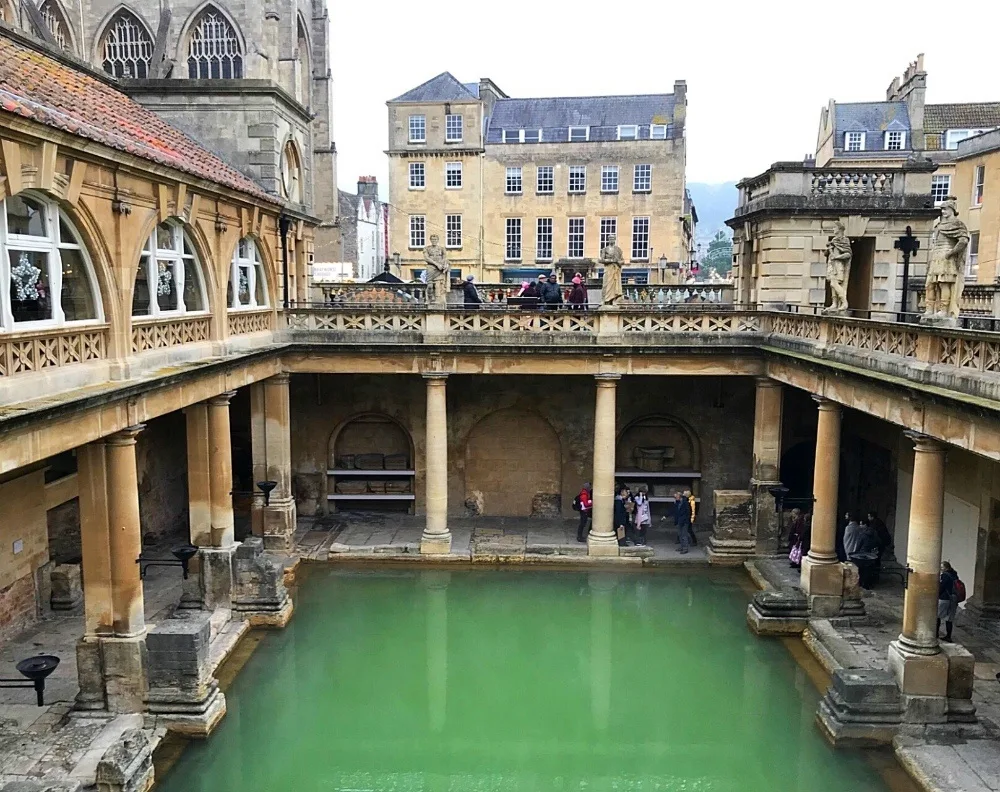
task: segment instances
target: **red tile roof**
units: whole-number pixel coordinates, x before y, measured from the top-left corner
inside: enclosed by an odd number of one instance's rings
[[[15,40],[0,31],[0,111],[18,115],[209,181],[277,203],[281,202],[213,153],[208,151],[186,135],[109,84]]]

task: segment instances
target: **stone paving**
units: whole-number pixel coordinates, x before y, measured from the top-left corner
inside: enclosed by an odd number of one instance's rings
[[[1000,788],[1000,683],[996,680],[1000,667],[1000,623],[975,623],[960,606],[952,638],[975,656],[975,679],[973,697],[981,727],[967,734],[954,727],[926,726],[922,734],[909,734],[897,738],[895,747],[899,760],[926,790],[961,790],[965,792],[997,792]],[[811,619],[807,641],[829,673],[837,667],[856,668],[886,668],[888,645],[901,633],[904,590],[898,577],[885,577],[872,591],[863,591],[866,616],[858,618]],[[783,559],[752,562],[764,578],[780,588],[798,586],[798,573]]]

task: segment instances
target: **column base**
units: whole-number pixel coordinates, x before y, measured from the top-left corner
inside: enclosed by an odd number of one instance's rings
[[[284,584],[284,570],[281,565],[263,556],[264,548],[263,540],[258,537],[249,537],[244,542],[236,547],[234,562],[234,590],[232,608],[234,614],[249,621],[252,627],[280,628],[287,624],[293,614],[293,604]]]
[[[213,679],[204,699],[199,702],[186,702],[168,694],[159,694],[156,698],[151,690],[148,711],[150,716],[155,717],[155,725],[189,738],[200,739],[208,737],[226,714],[227,708],[225,696],[219,689],[218,682]]]
[[[751,480],[752,508],[751,522],[753,535],[755,539],[755,553],[760,556],[771,556],[777,554],[780,542],[780,534],[783,528],[780,515],[775,510],[774,499],[767,490],[772,487],[781,486],[781,481],[767,481]]]
[[[293,498],[279,499],[272,496],[270,504],[263,509],[263,535],[264,549],[268,551],[285,552],[292,548],[296,526],[296,505]]]
[[[707,553],[710,564],[722,566],[737,566],[754,555],[756,544],[752,526],[753,497],[749,490],[716,490],[713,495],[714,516],[712,533],[708,544]]]
[[[818,560],[806,556],[802,561],[800,586],[809,599],[809,608],[812,615],[816,617],[861,616],[865,613],[858,576],[857,568],[853,564]]]
[[[874,669],[836,669],[829,687],[820,704],[817,721],[825,738],[836,747],[869,748],[890,744],[902,725],[904,704],[892,672]]]
[[[907,696],[946,698],[948,687],[948,656],[939,651],[934,654],[919,654],[902,644],[899,639],[890,643],[888,651],[888,665],[895,678],[900,691]]]
[[[966,602],[965,612],[966,616],[978,623],[986,621],[995,621],[1000,620],[1000,604],[996,603],[982,603],[978,597],[972,597]]]
[[[145,634],[140,636],[125,638],[111,637],[98,639],[102,655],[104,684],[106,692],[106,707],[108,711],[123,714],[144,712],[145,706],[145,698],[147,691],[147,652]]]
[[[74,706],[76,710],[93,711],[105,710],[107,705],[103,671],[102,653],[99,638],[78,640],[76,647],[77,668],[79,689]]]
[[[452,536],[450,531],[442,534],[430,534],[425,531],[421,537],[420,550],[421,554],[428,555],[448,555],[451,551]]]
[[[809,614],[808,599],[797,591],[762,591],[754,594],[753,598],[747,609],[747,621],[751,631],[760,636],[774,636],[801,635],[808,625]]]
[[[236,549],[235,545],[226,548],[206,547],[200,550],[200,557],[201,587],[205,608],[212,611],[218,608],[230,608],[232,604],[234,582],[233,577],[233,560]]]
[[[592,531],[588,534],[588,556],[617,557],[620,555],[620,548],[618,544],[618,540],[616,534],[599,534]]]

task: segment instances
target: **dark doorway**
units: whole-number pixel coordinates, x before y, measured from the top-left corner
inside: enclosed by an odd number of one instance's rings
[[[848,307],[853,310],[866,311],[871,310],[871,299],[875,245],[875,239],[870,237],[852,239],[852,248],[853,256],[847,289]]]

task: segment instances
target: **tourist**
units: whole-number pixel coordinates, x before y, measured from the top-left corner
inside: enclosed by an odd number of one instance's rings
[[[562,291],[554,277],[550,279],[543,274],[538,277],[541,301],[544,309],[549,310],[556,310],[562,303]]]
[[[871,589],[878,579],[879,557],[879,539],[877,533],[866,520],[862,520],[858,529],[850,538],[856,549],[847,551],[848,559],[855,564],[859,572],[859,584],[866,589]],[[848,541],[845,535],[845,546]]]
[[[474,283],[474,276],[470,274],[466,278],[463,288],[464,306],[468,309],[475,309],[483,302]]]
[[[588,293],[580,275],[576,275],[572,280],[573,286],[568,299],[570,306],[578,310],[587,310],[588,306]]]
[[[636,513],[636,544],[640,546],[645,546],[646,542],[647,532],[651,525],[651,516],[649,500],[645,487],[641,487],[635,497]]]
[[[938,604],[938,614],[936,630],[937,636],[946,642],[952,642],[953,625],[959,600],[959,593],[957,587],[959,576],[948,560],[941,563],[941,572],[939,581]],[[946,635],[941,638],[940,629],[942,620],[945,622]]]
[[[880,551],[880,559],[882,554],[892,546],[893,542],[892,536],[888,530],[885,522],[879,518],[875,512],[870,511],[866,514],[868,523],[875,532],[878,538]]]
[[[693,527],[696,518],[697,508],[697,502],[691,490],[685,490],[683,494],[688,502],[690,514],[689,527],[690,540],[692,546],[697,546],[698,542]]]
[[[842,533],[838,538],[837,545],[838,556],[842,562],[849,560],[851,556],[862,551],[862,536],[861,527],[852,513],[849,512],[844,515],[845,522],[845,526]]]
[[[800,508],[793,508],[791,512],[791,517],[789,525],[789,562],[791,567],[797,569],[801,568],[801,561],[804,554],[803,541],[806,528],[805,519]]]
[[[674,509],[673,513],[674,519],[674,524],[677,531],[675,542],[675,544],[679,545],[681,540],[680,537],[680,515],[681,511],[680,504],[682,496],[680,491],[675,491],[673,498],[674,500]],[[666,519],[665,515],[662,519]]]
[[[614,503],[614,525],[619,546],[625,546],[629,519],[626,507],[626,500],[628,496],[628,489],[623,485],[619,487]]]
[[[538,283],[534,281],[523,283],[521,292],[518,296],[521,300],[522,307],[529,308],[537,307],[540,299],[540,292]]]
[[[636,543],[637,513],[637,507],[635,499],[630,489],[626,485],[625,507],[628,518],[628,524],[626,527],[626,546],[634,546]]]
[[[577,536],[577,542],[586,542],[585,534],[592,514],[592,492],[590,483],[585,483],[574,501],[574,509],[578,510],[580,515]]]
[[[677,493],[675,497],[675,517],[678,527],[678,534],[681,554],[687,554],[689,551],[690,538],[693,532],[691,523],[692,517],[691,505],[689,499]]]

